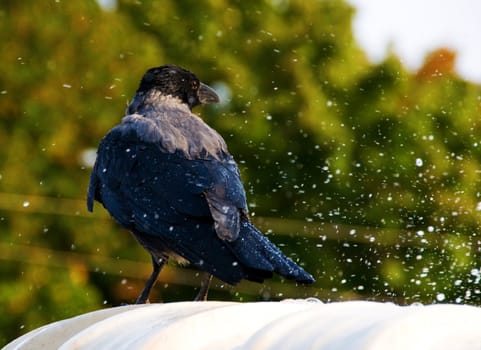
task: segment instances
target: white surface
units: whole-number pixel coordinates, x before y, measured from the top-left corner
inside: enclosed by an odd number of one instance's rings
[[[481,32],[481,1],[470,0],[348,0],[357,10],[353,25],[355,36],[360,45],[367,53],[371,60],[378,62],[384,58],[390,48],[402,59],[408,68],[417,69],[421,66],[427,53],[441,47],[447,47],[458,52],[456,69],[464,78],[481,83],[481,48],[479,36]]]
[[[22,336],[5,347],[6,350],[19,349],[203,349],[369,349],[375,350],[424,349],[481,349],[481,308],[462,305],[438,305],[401,307],[393,304],[362,301],[341,302],[324,304],[314,299],[302,300],[287,300],[280,302],[237,303],[233,302],[189,302],[124,306],[93,312],[45,326]]]

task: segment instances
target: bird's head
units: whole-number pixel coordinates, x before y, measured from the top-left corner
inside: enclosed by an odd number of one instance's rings
[[[174,65],[165,65],[163,66],[155,67],[148,70],[144,75],[140,83],[137,93],[146,93],[152,90],[158,90],[162,95],[176,97],[188,105],[190,109],[200,104],[216,103],[220,101],[219,97],[213,89],[199,81],[199,80],[194,74],[187,70]]]

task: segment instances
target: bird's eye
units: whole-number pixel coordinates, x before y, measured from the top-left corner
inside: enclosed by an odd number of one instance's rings
[[[198,81],[194,81],[196,80],[192,81],[191,85],[193,90],[197,90],[199,88],[199,84]]]

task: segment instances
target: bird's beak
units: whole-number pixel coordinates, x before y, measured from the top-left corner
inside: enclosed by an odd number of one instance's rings
[[[221,101],[218,95],[215,91],[214,89],[203,83],[200,83],[200,87],[198,91],[198,95],[200,103],[205,104],[213,103],[217,103]]]

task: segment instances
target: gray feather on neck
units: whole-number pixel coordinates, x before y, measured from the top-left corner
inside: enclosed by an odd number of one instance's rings
[[[213,129],[208,126],[204,121],[190,111],[189,107],[179,99],[171,96],[162,95],[160,92],[155,91],[144,94],[136,94],[133,100],[130,104],[127,110],[128,115],[121,121],[129,126],[129,130],[133,128],[142,141],[152,143],[159,143],[163,150],[169,153],[180,151],[189,159],[199,159],[211,157],[220,159],[222,155],[228,153],[226,144],[222,137]]]

